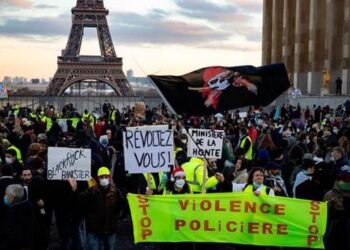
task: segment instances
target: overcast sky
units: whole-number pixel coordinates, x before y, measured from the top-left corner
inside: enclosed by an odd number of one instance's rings
[[[217,65],[227,66],[244,65],[248,64],[257,66],[261,65],[262,5],[263,0],[110,0],[104,0],[105,7],[110,10],[107,18],[116,52],[119,57],[123,57],[124,71],[132,68],[137,76],[145,76],[149,74],[164,74],[181,75],[202,67]],[[0,0],[0,81],[6,76],[18,76],[48,78],[53,76],[57,67],[57,58],[66,45],[71,25],[71,9],[76,4],[76,0]],[[96,29],[85,29],[85,34],[80,55],[100,55]]]

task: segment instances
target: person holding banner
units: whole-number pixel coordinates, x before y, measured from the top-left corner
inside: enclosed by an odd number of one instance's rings
[[[105,250],[116,250],[116,232],[119,221],[120,209],[123,201],[121,193],[111,181],[111,175],[109,169],[105,167],[99,168],[97,173],[98,185],[92,187],[77,196],[82,209],[86,209],[86,220],[87,242],[88,250],[100,250],[103,244]],[[77,180],[70,178],[68,180],[74,193],[77,189]]]
[[[167,174],[162,172],[158,172],[160,173],[147,173],[139,174],[138,177],[138,188],[140,193],[143,194],[149,195],[158,194],[163,194],[164,190],[164,186],[165,187],[168,180]]]
[[[263,195],[275,196],[274,190],[264,185],[264,178],[265,180],[264,173],[264,169],[260,167],[253,167],[249,172],[248,179],[246,184],[237,184],[233,183],[233,192],[246,192],[250,193],[252,192],[256,195],[258,196],[262,194]]]
[[[191,190],[195,193],[201,193],[202,191],[203,175],[203,168],[205,167],[204,162],[201,158],[192,157],[189,162],[184,163],[182,166],[185,172],[187,178],[187,182],[190,186]],[[206,176],[205,189],[207,190],[212,188],[216,186],[219,182],[223,182],[224,180],[224,176],[220,173],[216,172],[214,176],[208,177],[208,175]],[[207,170],[206,173],[208,172]]]
[[[169,183],[169,180],[166,187],[164,190],[164,194],[168,195],[177,194],[187,194],[192,193],[190,187],[186,181],[186,175],[183,169],[184,168],[178,167],[173,169]]]
[[[325,194],[324,201],[327,201],[328,209],[328,220],[326,232],[324,236],[324,243],[327,250],[346,250],[350,249],[350,242],[349,238],[350,232],[350,166],[343,166],[340,170],[333,188]]]
[[[276,196],[280,196],[287,197],[289,196],[287,190],[285,183],[281,175],[281,165],[273,161],[269,161],[265,167],[266,171],[266,174],[264,184],[274,190]]]

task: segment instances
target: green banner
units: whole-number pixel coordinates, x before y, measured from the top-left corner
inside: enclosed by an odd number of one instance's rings
[[[131,210],[135,242],[216,242],[268,246],[323,248],[323,237],[326,228],[327,212],[327,204],[323,202],[317,202],[313,201],[280,197],[273,197],[265,195],[258,196],[241,192],[243,193],[227,193],[180,195],[157,195],[149,196],[129,194],[128,199]]]

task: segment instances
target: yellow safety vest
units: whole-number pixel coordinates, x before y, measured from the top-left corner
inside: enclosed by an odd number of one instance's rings
[[[79,118],[69,118],[71,119],[67,119],[72,121],[72,127],[75,128],[76,128],[79,121]]]
[[[253,193],[253,185],[250,185],[246,186],[246,187],[243,192],[249,193]],[[267,195],[267,187],[264,185],[261,190],[261,194],[266,195]]]
[[[85,120],[89,120],[90,125],[93,127],[94,127],[94,123],[95,119],[94,118],[91,114],[87,113],[88,114],[83,113],[82,119],[83,123]]]
[[[88,186],[89,188],[97,186],[97,183],[95,179],[93,178],[90,179],[86,182],[88,182]]]
[[[156,190],[157,188],[156,183],[154,177],[151,173],[149,173],[150,175],[150,185],[151,189]],[[158,174],[159,178],[159,185],[158,187],[163,189],[165,187],[165,183],[161,183],[162,179],[162,178],[164,174],[163,172],[159,172]],[[147,183],[147,177],[148,173],[143,173],[144,177]]]
[[[174,159],[176,159],[176,156],[179,151],[183,151],[184,150],[180,147],[177,147],[174,151]]]
[[[248,160],[252,160],[253,158],[253,147],[251,138],[247,135],[241,142],[240,144],[240,148],[244,148],[245,143],[247,139],[249,140],[250,144],[250,146],[248,150],[245,155],[245,158]]]
[[[172,195],[173,194],[171,190],[168,190],[164,188],[163,195]],[[191,188],[189,184],[189,191],[191,191],[187,194],[192,194],[193,193]]]
[[[90,114],[89,113],[85,114],[87,113],[83,113],[83,117],[82,115],[83,120],[88,119],[90,120]]]
[[[46,120],[46,131],[49,131],[53,124],[52,119],[49,117],[47,117]]]
[[[19,162],[23,164],[21,153],[21,151],[15,146],[13,145],[11,146],[7,149],[12,149],[16,151],[16,156]]]
[[[20,109],[19,105],[17,104],[13,107],[14,111],[14,113],[17,117],[18,116]]]
[[[116,119],[116,110],[113,110],[110,115],[109,120],[114,122]]]
[[[37,119],[37,115],[35,113],[31,112],[29,114],[29,118],[32,119]]]
[[[189,162],[183,164],[182,167],[185,172],[186,176],[186,181],[189,185],[191,189],[194,193],[199,193],[202,191],[203,173],[204,163],[201,159],[193,157]],[[206,181],[205,188],[209,189],[217,185],[218,181],[215,176],[211,176],[213,177],[206,177]]]
[[[46,123],[47,118],[46,115],[39,115],[39,118],[41,122]]]

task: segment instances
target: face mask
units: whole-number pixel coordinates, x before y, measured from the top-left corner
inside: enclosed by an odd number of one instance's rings
[[[350,191],[350,183],[348,182],[344,182],[342,183],[338,183],[338,187],[343,191]]]
[[[175,185],[179,188],[183,188],[183,187],[185,184],[185,180],[183,179],[179,179],[175,181]]]
[[[6,157],[5,159],[7,164],[12,164],[13,163],[13,159],[9,157]]]
[[[187,144],[187,140],[182,140],[180,141],[184,144]]]
[[[253,185],[255,189],[258,189],[262,187],[263,185],[264,184],[260,184],[253,182]]]
[[[100,186],[105,188],[106,187],[109,185],[109,179],[104,178],[99,180]]]
[[[3,197],[3,201],[6,206],[10,206],[10,202],[7,196],[6,195]]]

